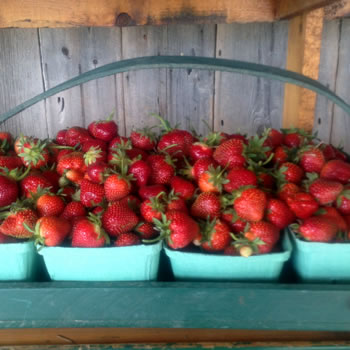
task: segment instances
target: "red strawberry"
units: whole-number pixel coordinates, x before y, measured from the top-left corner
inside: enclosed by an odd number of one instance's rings
[[[285,201],[287,201],[287,198],[292,195],[301,191],[301,189],[296,184],[292,183],[285,183],[280,186],[280,187],[277,194],[279,198]]]
[[[226,209],[222,214],[221,217],[225,222],[229,224],[230,227],[234,233],[239,233],[244,231],[246,227],[247,223],[247,222],[239,218],[237,214],[234,210],[233,208],[228,208],[230,209]]]
[[[250,221],[258,221],[262,220],[266,206],[266,196],[264,192],[258,189],[254,188],[250,188],[242,191],[235,200],[233,206],[239,217],[245,220]]]
[[[73,147],[79,144],[81,145],[88,141],[92,139],[87,129],[80,127],[76,126],[68,129],[65,134],[65,145]]]
[[[140,187],[147,185],[149,179],[151,175],[152,170],[148,163],[143,160],[136,160],[129,166],[128,173],[132,175],[136,181],[137,186]]]
[[[198,180],[198,185],[200,189],[202,192],[206,192],[221,193],[223,185],[228,183],[229,180],[227,180],[225,175],[224,174],[225,168],[223,169],[219,166],[215,168],[213,166],[209,166],[208,170],[201,174]]]
[[[32,197],[32,195],[37,193],[38,189],[49,189],[51,188],[51,184],[49,180],[44,177],[41,173],[37,172],[31,172],[22,180],[21,180],[20,184],[22,192],[23,195],[28,198]]]
[[[112,236],[117,236],[122,233],[130,231],[138,224],[139,220],[135,213],[124,204],[122,204],[119,202],[115,202],[108,207],[103,214],[102,219],[103,228]]]
[[[288,132],[284,135],[283,144],[290,148],[297,148],[301,146],[304,141],[304,136],[299,133],[300,132],[296,132],[290,131],[292,132],[286,131]]]
[[[337,227],[334,221],[326,217],[318,216],[313,216],[304,220],[300,226],[298,231],[302,237],[310,241],[319,242],[329,242],[336,238],[335,237],[337,232]]]
[[[132,131],[130,135],[130,138],[133,146],[146,151],[150,151],[155,148],[156,144],[156,137],[154,133],[152,133],[151,128],[145,128],[142,130]]]
[[[273,176],[266,172],[259,172],[257,175],[258,184],[262,187],[266,189],[271,190],[275,188],[275,179]]]
[[[128,142],[128,138],[126,137],[120,136],[116,136],[110,141],[108,147],[109,151],[114,150],[112,149],[120,148],[118,147],[123,146],[123,148],[130,149],[131,147],[130,142]]]
[[[1,155],[0,156],[0,168],[6,168],[9,170],[11,170],[22,167],[23,165],[21,158],[17,156]]]
[[[321,205],[331,204],[337,199],[338,195],[342,192],[343,188],[343,185],[339,182],[322,179],[317,179],[309,186],[309,191],[316,199]]]
[[[189,155],[193,162],[194,162],[202,158],[208,157],[212,157],[214,151],[212,147],[203,142],[194,142],[190,147],[189,151]]]
[[[109,237],[102,228],[100,219],[96,216],[90,213],[89,217],[83,218],[76,222],[72,231],[72,247],[82,247],[93,248],[102,247],[107,244],[109,244]]]
[[[350,188],[347,186],[343,192],[339,195],[336,201],[336,206],[340,213],[344,215],[350,215]]]
[[[114,245],[118,247],[122,247],[129,246],[137,245],[141,244],[140,238],[135,234],[131,232],[126,232],[128,233],[122,233],[117,237]]]
[[[273,160],[275,164],[281,164],[287,162],[289,157],[288,152],[286,148],[287,147],[282,146],[278,146],[274,151]]]
[[[86,151],[84,155],[84,159],[86,166],[88,166],[97,162],[101,163],[102,162],[103,163],[107,161],[107,153],[104,151],[99,147],[94,147],[92,146]]]
[[[205,157],[207,158],[202,158],[196,161],[193,166],[192,172],[195,179],[197,180],[200,178],[201,174],[208,170],[210,166],[216,167],[217,165],[213,158],[209,158]]]
[[[257,186],[257,178],[254,172],[250,170],[244,168],[240,168],[236,167],[238,168],[232,168],[228,173],[226,179],[227,177],[228,182],[223,185],[226,192],[232,192],[239,189],[244,186]]]
[[[63,218],[69,221],[76,217],[81,217],[86,216],[86,210],[84,206],[81,202],[74,201],[69,203],[65,206],[65,207],[61,215]]]
[[[283,143],[284,137],[284,136],[281,132],[273,128],[268,131],[267,141],[268,139],[269,143],[273,149],[279,146]]]
[[[234,245],[229,245],[231,246],[226,247],[224,250],[223,254],[227,256],[236,256],[240,255],[239,252]]]
[[[47,143],[34,139],[29,139],[22,145],[21,151],[18,155],[21,159],[23,163],[26,167],[30,167],[33,169],[38,169],[45,166],[48,162],[49,158],[49,151],[47,147]]]
[[[175,210],[182,211],[186,213],[188,213],[188,210],[185,199],[174,194],[174,193],[173,189],[169,194],[167,200],[167,210]]]
[[[97,184],[85,179],[81,181],[80,192],[81,190],[80,197],[81,203],[86,207],[94,207],[101,203],[103,200],[105,195],[105,191],[103,185]]]
[[[191,182],[184,179],[178,176],[175,176],[171,179],[170,184],[171,188],[173,189],[174,193],[178,195],[182,198],[186,200],[190,200],[193,196],[195,191],[195,187]]]
[[[323,153],[319,148],[314,148],[316,147],[310,148],[310,147],[300,153],[300,165],[306,173],[307,172],[311,172],[320,173],[322,168],[325,163],[325,159]]]
[[[150,239],[154,238],[157,234],[158,233],[154,230],[154,226],[151,223],[147,222],[142,222],[138,224],[134,230],[135,231],[139,234],[142,239]]]
[[[88,166],[86,172],[88,175],[89,180],[95,183],[99,184],[103,183],[104,179],[107,174],[108,170],[108,165],[105,163],[101,162],[97,162]]]
[[[142,217],[148,222],[153,222],[153,219],[157,219],[160,220],[162,215],[165,211],[165,206],[163,202],[161,197],[162,197],[164,193],[160,193],[157,197],[153,197],[142,202],[141,205],[140,209]]]
[[[319,206],[317,202],[311,194],[306,193],[302,192],[298,192],[287,197],[287,203],[289,207],[294,213],[297,217],[301,219],[305,219],[310,217],[317,211]]]
[[[0,175],[0,207],[8,206],[9,205],[17,200],[19,193],[17,182],[6,176],[4,176]]]
[[[282,200],[272,198],[268,200],[266,210],[267,208],[266,219],[280,229],[282,229],[286,227],[292,223],[295,219],[295,215],[285,203],[286,202],[280,201]]]
[[[227,167],[231,169],[238,166],[244,166],[246,160],[243,154],[244,144],[242,140],[236,139],[229,139],[217,147],[213,155],[214,160],[223,167]]]
[[[174,168],[171,164],[169,159],[163,155],[157,154],[158,155],[153,155],[149,156],[147,161],[151,168],[151,172],[150,181],[153,184],[169,184],[172,178],[175,174],[175,172]]]
[[[161,217],[163,221],[155,220],[156,227],[160,232],[160,239],[165,238],[168,246],[174,249],[179,249],[184,248],[190,244],[195,238],[199,236],[200,232],[199,225],[189,216],[185,213],[178,211],[171,211]]]
[[[35,226],[35,236],[38,242],[43,245],[51,247],[60,245],[65,239],[68,235],[71,229],[71,224],[67,220],[53,216],[47,216],[40,218],[37,222]]]
[[[98,149],[105,152],[107,151],[107,144],[105,141],[97,139],[92,139],[83,143],[82,148],[82,152],[86,153],[87,152],[93,147],[93,148]]]
[[[61,196],[50,193],[45,193],[39,197],[36,202],[36,208],[38,213],[40,217],[45,216],[60,216],[63,212],[65,208],[65,203]]]
[[[206,219],[209,217],[211,219],[216,218],[220,216],[221,205],[219,197],[216,194],[203,192],[196,199],[191,208],[191,215],[199,218]]]
[[[51,186],[51,192],[52,192],[56,193],[59,189],[59,181],[60,177],[58,173],[54,170],[50,169],[46,169],[41,172],[42,176],[44,177],[50,182]]]
[[[62,189],[61,195],[63,195],[66,201],[66,202],[70,202],[75,194],[76,193],[76,189],[75,188],[71,186],[67,186]]]
[[[337,210],[333,207],[322,207],[314,214],[316,215],[328,218],[331,220],[333,220],[340,232],[347,232],[348,230],[348,225],[346,221]]]
[[[145,161],[147,160],[149,155],[148,154],[147,152],[141,149],[137,148],[130,148],[132,149],[127,149],[125,152],[129,159],[134,160],[136,160],[141,159]]]
[[[104,185],[104,188],[105,194],[107,201],[111,202],[114,201],[121,199],[129,194],[131,191],[130,177],[125,176],[120,174],[112,174],[106,178]]]
[[[106,120],[96,121],[93,122],[89,124],[88,129],[91,135],[97,139],[99,139],[108,142],[118,135],[118,127],[116,123],[112,120],[113,114],[111,114]]]
[[[83,173],[86,171],[87,167],[85,163],[84,156],[85,155],[81,152],[74,152],[67,154],[61,158],[60,159],[57,166],[57,172],[61,175],[63,175],[65,170],[70,170],[68,169],[77,170]]]
[[[283,182],[289,182],[297,184],[300,184],[302,179],[304,175],[304,171],[297,165],[293,163],[289,162],[285,162],[284,164],[283,162],[279,168],[279,173]]]
[[[65,137],[66,137],[67,129],[62,129],[64,130],[61,130],[57,132],[55,142],[59,145],[66,146]]]
[[[230,231],[230,227],[224,222],[219,219],[214,219],[205,223],[201,228],[201,233],[202,237],[201,242],[193,242],[200,244],[203,249],[209,251],[221,251],[228,247],[231,241]]]
[[[32,231],[38,219],[36,212],[31,209],[25,208],[15,208],[8,212],[7,216],[0,226],[0,233],[1,233],[7,236],[10,236],[22,239],[29,238],[33,237],[33,232],[28,230],[28,228]]]
[[[250,228],[244,235],[248,240],[252,242],[259,254],[263,254],[271,252],[274,247],[278,241],[280,236],[279,229],[274,225],[270,223],[264,221],[255,222],[250,224]]]
[[[330,180],[338,181],[344,184],[348,183],[350,180],[350,164],[345,162],[341,160],[335,159],[337,160],[331,160],[326,163],[323,167],[320,174],[320,177],[325,179]]]
[[[165,186],[163,185],[151,185],[147,186],[141,186],[138,192],[142,200],[148,199],[152,197],[156,197],[160,193],[162,192],[167,193],[167,190]]]
[[[132,210],[137,213],[140,211],[141,202],[139,198],[133,195],[127,195],[119,201],[121,204],[125,204],[126,205]]]

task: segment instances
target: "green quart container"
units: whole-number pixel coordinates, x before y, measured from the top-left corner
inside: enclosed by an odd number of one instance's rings
[[[23,242],[9,243],[0,244],[0,281],[32,281],[36,278],[39,266],[39,261],[35,246],[33,241],[27,241]]]
[[[161,247],[161,243],[149,245],[138,245],[127,247],[80,248],[66,247],[44,247],[38,251],[43,257],[50,278],[54,281],[144,281],[157,279]]]
[[[279,279],[284,265],[291,255],[291,244],[288,235],[283,235],[281,246],[281,252],[275,252],[267,254],[251,256],[247,258],[239,256],[229,256],[203,253],[201,252],[196,253],[179,251],[165,247],[165,252],[169,259],[175,279],[180,280],[215,281],[275,281]]]
[[[288,229],[288,233],[290,236],[293,247],[292,260],[292,265],[300,280],[307,282],[350,282],[350,243],[324,243],[304,241],[296,237],[296,236],[292,230]]]

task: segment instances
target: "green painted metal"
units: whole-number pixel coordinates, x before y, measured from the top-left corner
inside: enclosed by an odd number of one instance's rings
[[[326,87],[317,81],[297,73],[282,69],[265,65],[235,60],[220,59],[205,57],[179,56],[150,56],[124,60],[108,64],[82,74],[50,89],[26,101],[0,116],[0,123],[8,119],[36,103],[55,94],[70,88],[92,80],[115,74],[133,70],[163,68],[167,68],[200,69],[222,71],[245,74],[272,79],[305,87],[318,93],[326,97],[343,109],[346,113],[350,115],[350,106],[342,99]]]
[[[350,331],[350,285],[326,285],[270,284],[198,282],[194,283],[178,282],[63,282],[41,283],[0,283],[0,328],[42,328],[107,327],[146,328],[205,328],[228,329],[281,330],[326,331]]]

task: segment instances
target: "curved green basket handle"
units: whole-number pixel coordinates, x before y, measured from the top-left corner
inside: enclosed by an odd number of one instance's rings
[[[183,56],[150,56],[124,60],[108,64],[84,73],[56,86],[26,101],[0,116],[0,123],[1,123],[36,103],[55,94],[70,88],[92,80],[115,74],[133,70],[163,68],[203,69],[229,72],[245,74],[256,76],[263,77],[297,85],[310,89],[326,97],[343,109],[346,113],[350,115],[350,106],[343,100],[326,87],[317,81],[297,73],[290,71],[270,66],[242,61],[202,57]]]

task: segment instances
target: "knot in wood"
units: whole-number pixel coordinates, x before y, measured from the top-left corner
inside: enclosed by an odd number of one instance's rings
[[[121,13],[116,17],[115,25],[120,27],[127,26],[132,24],[132,19],[129,15],[128,13],[123,13],[125,12]]]

